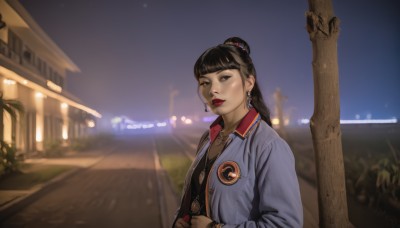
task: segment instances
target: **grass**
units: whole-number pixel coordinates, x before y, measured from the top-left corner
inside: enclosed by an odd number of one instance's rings
[[[165,156],[160,156],[161,164],[163,167],[167,172],[171,179],[174,185],[174,189],[176,193],[181,193],[183,187],[186,174],[191,164],[191,161],[187,158],[182,156],[176,155],[163,155]]]
[[[400,201],[398,189],[400,185],[394,186],[393,181],[394,176],[399,174],[391,172],[396,165],[395,157],[399,157],[400,139],[400,125],[341,125],[342,137],[342,148],[345,168],[346,190],[348,201],[350,220],[356,227],[373,227],[370,222],[374,218],[380,218],[382,227],[388,227],[382,224],[395,224],[389,227],[399,227],[400,223],[399,215],[400,210]],[[312,144],[311,132],[308,127],[293,129],[288,129],[290,138],[289,142],[296,158],[296,169],[298,174],[303,178],[316,185],[315,159]],[[387,170],[392,182],[377,188],[377,176],[383,170]],[[390,165],[386,166],[381,162],[386,160]],[[395,149],[391,150],[389,144]]]
[[[72,166],[54,165],[32,164],[22,164],[20,168],[21,172],[10,174],[9,176],[3,177],[0,181],[0,190],[27,190],[39,184],[45,183],[60,174],[73,168]]]
[[[156,137],[156,145],[160,160],[161,164],[168,174],[172,182],[174,189],[176,193],[180,194],[182,190],[186,174],[192,162],[187,156],[181,156],[184,154],[183,149],[180,145],[173,140],[171,135],[161,135]]]

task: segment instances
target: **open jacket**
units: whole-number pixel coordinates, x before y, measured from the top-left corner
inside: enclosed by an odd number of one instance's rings
[[[226,227],[303,227],[303,213],[298,181],[295,170],[295,163],[293,153],[285,141],[262,119],[255,109],[251,109],[243,119],[234,132],[230,134],[227,144],[221,155],[216,159],[206,180],[206,208],[207,216]],[[209,132],[200,143],[197,155],[187,174],[183,191],[181,207],[190,205],[190,185],[193,171],[213,141],[221,130],[222,119],[220,116],[211,126]],[[183,210],[178,210],[177,218],[185,216]]]

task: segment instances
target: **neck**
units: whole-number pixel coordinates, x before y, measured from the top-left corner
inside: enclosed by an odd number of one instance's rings
[[[246,106],[245,108],[241,108],[230,113],[223,115],[222,117],[224,121],[224,132],[229,133],[235,130],[238,125],[245,115],[248,113],[249,110]]]

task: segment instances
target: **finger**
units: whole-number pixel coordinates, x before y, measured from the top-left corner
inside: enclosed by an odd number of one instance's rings
[[[191,220],[191,223],[192,227],[197,227],[197,225],[199,225],[201,221],[201,220],[200,216],[193,216]]]
[[[175,224],[174,228],[182,228],[182,226],[178,220]]]
[[[190,228],[189,222],[188,224],[186,221],[182,220],[181,223],[182,227],[185,228]]]
[[[184,228],[183,223],[182,225],[182,220],[180,219],[178,219],[175,224],[175,228]]]
[[[182,219],[178,219],[175,225],[176,228],[187,228],[191,227],[188,225],[190,224],[186,222]]]

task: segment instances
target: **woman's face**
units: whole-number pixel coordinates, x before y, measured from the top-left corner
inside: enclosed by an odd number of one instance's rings
[[[218,115],[226,115],[232,113],[246,111],[248,110],[246,104],[246,92],[251,90],[253,86],[254,82],[252,82],[253,77],[249,77],[249,80],[245,80],[245,86],[243,87],[242,79],[239,70],[233,69],[228,69],[226,70],[220,71],[207,74],[200,76],[199,81],[200,92],[213,112]]]

